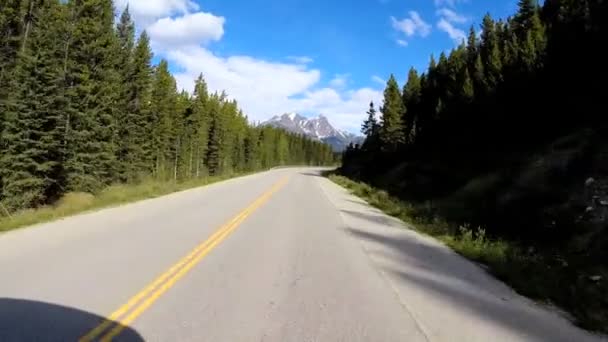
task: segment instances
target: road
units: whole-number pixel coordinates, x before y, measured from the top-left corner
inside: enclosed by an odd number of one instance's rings
[[[81,215],[0,235],[0,341],[74,341],[78,340],[155,341],[556,341],[593,341],[602,339],[576,328],[564,318],[521,297],[474,265],[435,241],[404,228],[400,222],[379,212],[319,175],[320,170],[311,168],[274,170],[132,204]]]

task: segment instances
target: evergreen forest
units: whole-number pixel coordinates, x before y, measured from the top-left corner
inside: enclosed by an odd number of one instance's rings
[[[197,79],[193,93],[179,91],[166,60],[161,60],[154,66],[149,37],[144,31],[137,35],[134,23],[127,8],[116,21],[112,0],[2,0],[0,7],[0,199],[5,213],[52,204],[68,192],[96,193],[112,184],[129,184],[152,178],[159,181],[186,181],[208,176],[226,175],[265,169],[280,165],[321,165],[333,162],[334,155],[328,146],[284,131],[268,127],[254,127],[240,109],[237,102],[225,93],[210,92],[202,75]]]
[[[603,0],[545,0],[541,5],[535,0],[518,0],[518,11],[508,18],[498,19],[486,14],[479,27],[470,27],[469,37],[450,51],[431,57],[427,70],[405,69],[395,71],[386,84],[383,103],[370,104],[362,130],[366,137],[364,144],[350,146],[343,156],[342,175],[385,190],[404,205],[405,216],[436,234],[477,241],[458,251],[489,266],[493,273],[527,295],[558,304],[574,313],[580,324],[605,331],[608,320],[608,303],[605,298],[608,268],[608,119],[606,112],[608,65],[602,57],[608,44],[608,2]],[[507,243],[509,248],[494,249],[495,254],[481,255],[487,240]],[[402,86],[397,79],[407,79]]]

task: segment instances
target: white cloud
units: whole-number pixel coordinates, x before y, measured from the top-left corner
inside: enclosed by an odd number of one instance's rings
[[[308,56],[288,56],[287,59],[294,62],[298,64],[309,64],[315,61],[314,60],[314,59]]]
[[[353,132],[359,132],[362,123],[366,116],[365,112],[369,106],[370,101],[381,104],[382,93],[376,89],[368,88],[364,88],[342,92],[336,90],[331,88],[323,88],[306,92],[302,98],[291,100],[291,104],[296,111],[307,113],[321,113],[329,118],[331,122],[340,128]]]
[[[168,59],[174,69],[180,70],[174,74],[180,88],[190,91],[194,89],[194,80],[202,73],[211,91],[226,91],[230,97],[236,99],[246,115],[253,121],[264,121],[276,114],[295,111],[305,115],[325,114],[336,127],[358,133],[361,122],[365,119],[365,112],[370,101],[380,103],[383,94],[378,90],[370,88],[348,89],[349,75],[334,75],[326,87],[321,87],[321,71],[308,65],[314,60],[307,56],[287,56],[288,62],[276,62],[244,55],[233,55],[223,56],[212,51],[208,45],[223,38],[225,18],[208,13],[200,12],[197,13],[185,13],[179,17],[158,19],[148,27],[155,55]]]
[[[372,81],[379,84],[384,86],[386,83],[386,81],[382,78],[376,75],[373,75],[371,78]]]
[[[461,43],[466,37],[466,35],[464,31],[454,26],[448,21],[444,18],[441,18],[438,23],[437,26],[439,29],[447,33],[451,39],[452,39],[457,43]]]
[[[114,0],[114,4],[117,11],[122,12],[127,5],[129,6],[129,10],[135,21],[140,27],[144,27],[156,19],[163,17],[167,17],[176,14],[185,14],[190,12],[199,10],[199,6],[195,1],[189,0]]]
[[[466,23],[469,19],[466,17],[448,8],[444,8],[437,9],[437,15],[442,17],[447,21],[451,23],[457,23],[461,24]]]
[[[398,45],[405,47],[407,47],[409,45],[407,41],[402,39],[397,39],[396,41]]]
[[[308,69],[303,65],[270,62],[246,56],[237,56],[221,57],[202,47],[185,47],[180,49],[167,51],[164,53],[168,58],[178,64],[185,71],[177,75],[180,85],[186,89],[191,91],[194,78],[198,73],[203,73],[211,89],[224,89],[240,101],[245,100],[241,97],[259,99],[261,105],[274,95],[284,98],[304,92],[320,80],[320,70]]]
[[[333,79],[329,82],[329,85],[333,88],[338,88],[340,89],[345,87],[348,83],[350,75],[348,74],[336,74]]]
[[[158,44],[164,48],[170,46],[174,46],[196,45],[205,44],[211,41],[217,41],[221,39],[224,33],[223,27],[225,20],[223,17],[219,17],[209,13],[201,12],[189,14],[176,18],[163,18],[150,25],[147,30],[154,44]]]
[[[439,7],[440,6],[445,6],[454,7],[459,3],[465,3],[470,1],[468,0],[434,0],[435,5]]]
[[[166,51],[162,54],[183,70],[175,75],[180,87],[192,92],[195,77],[202,72],[211,91],[226,90],[231,97],[237,100],[250,119],[256,121],[263,121],[276,114],[295,111],[304,114],[316,115],[321,113],[327,116],[332,123],[340,128],[356,132],[364,116],[366,107],[371,100],[378,102],[381,98],[381,91],[369,88],[350,90],[343,90],[335,81],[341,78],[334,78],[329,87],[318,88],[322,72],[304,65],[272,62],[247,56],[220,56],[203,47],[183,47],[176,50]]]
[[[432,27],[422,19],[418,12],[414,11],[409,11],[409,17],[399,20],[394,17],[391,17],[392,26],[396,30],[403,33],[409,37],[416,35],[423,37],[429,36]]]

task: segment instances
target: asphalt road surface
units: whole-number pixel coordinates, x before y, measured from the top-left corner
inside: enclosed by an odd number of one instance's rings
[[[401,223],[379,212],[319,175],[320,170],[312,168],[274,170],[132,204],[81,215],[0,235],[0,341],[107,341],[380,341],[591,341],[603,339],[576,328],[560,315],[521,297],[474,265],[433,240],[403,228]]]

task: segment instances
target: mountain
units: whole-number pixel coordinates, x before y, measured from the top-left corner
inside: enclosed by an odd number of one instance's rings
[[[363,138],[359,136],[343,131],[337,129],[333,127],[325,116],[321,115],[315,118],[307,118],[295,113],[287,113],[280,116],[276,115],[262,125],[269,125],[274,127],[281,128],[291,132],[304,135],[324,142],[332,146],[335,152],[342,152],[350,142],[357,143],[362,143]]]

